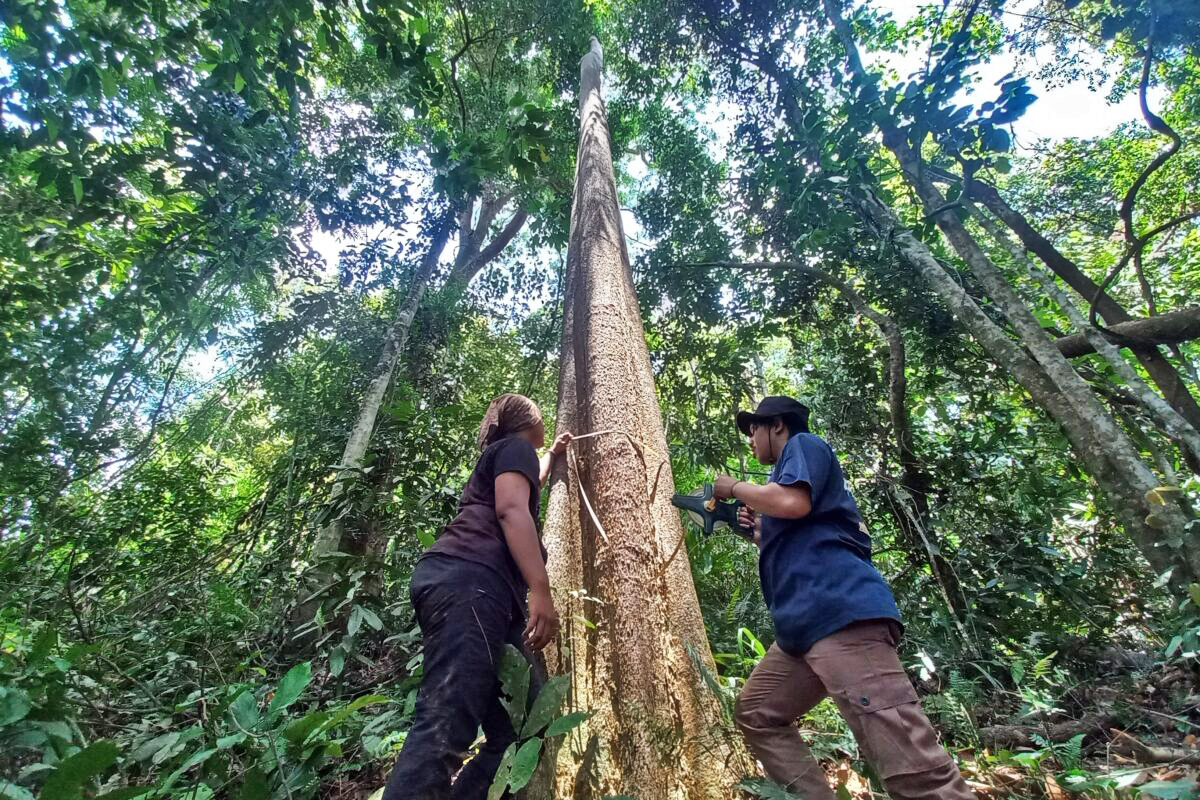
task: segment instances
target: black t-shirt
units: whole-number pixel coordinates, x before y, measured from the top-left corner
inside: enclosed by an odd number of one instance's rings
[[[477,563],[495,570],[511,588],[519,608],[524,608],[528,588],[508,548],[495,508],[495,478],[504,472],[516,472],[525,476],[530,484],[529,508],[536,525],[540,501],[539,461],[532,445],[520,437],[509,437],[494,443],[483,451],[463,492],[456,517],[444,529],[427,554],[448,555]],[[542,547],[542,558],[546,559],[546,551]]]

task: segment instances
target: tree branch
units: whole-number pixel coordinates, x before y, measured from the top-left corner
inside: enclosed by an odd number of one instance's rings
[[[1154,34],[1155,18],[1152,12],[1138,95],[1142,114],[1150,130],[1168,137],[1171,141],[1167,148],[1159,152],[1155,157],[1142,171],[1126,193],[1119,210],[1119,215],[1123,223],[1124,235],[1127,246],[1126,253],[1105,278],[1100,287],[1104,291],[1130,261],[1134,261],[1143,295],[1151,312],[1154,308],[1154,302],[1149,285],[1141,271],[1141,253],[1150,238],[1136,235],[1133,219],[1133,215],[1138,194],[1152,175],[1164,165],[1182,146],[1181,137],[1160,117],[1150,110],[1147,99],[1148,84],[1154,57]],[[1092,302],[1089,314],[1090,323],[1097,326],[1096,296]]]
[[[1143,347],[1184,342],[1200,338],[1200,306],[1192,306],[1183,309],[1146,318],[1136,319],[1110,326],[1104,331],[1118,340],[1113,343],[1123,347]],[[1055,344],[1065,357],[1073,358],[1095,352],[1093,348],[1080,333],[1056,339]]]
[[[447,282],[447,286],[454,285],[465,288],[479,271],[498,256],[518,234],[528,219],[528,212],[523,209],[518,209],[505,226],[478,254],[453,269]]]

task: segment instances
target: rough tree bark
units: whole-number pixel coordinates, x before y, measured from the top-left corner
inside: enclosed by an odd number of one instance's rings
[[[572,675],[573,706],[596,713],[552,755],[555,767],[548,792],[554,797],[593,798],[625,794],[648,800],[733,797],[735,781],[751,768],[714,695],[706,688],[704,671],[715,672],[689,568],[678,514],[670,504],[674,481],[621,226],[600,78],[603,57],[596,39],[581,64],[580,131],[566,280],[557,427],[595,436],[577,442],[555,468],[545,529],[550,571],[564,625],[559,645],[547,658],[552,671]]]
[[[1016,333],[1028,355],[991,322],[918,241],[910,237],[902,251],[967,328],[1003,367],[1007,361],[1014,376],[1060,425],[1102,489],[1112,501],[1125,526],[1148,562],[1160,573],[1171,569],[1173,586],[1179,593],[1200,575],[1200,548],[1196,534],[1187,532],[1187,515],[1174,505],[1156,506],[1148,499],[1158,483],[1151,469],[1142,461],[1140,454],[1084,381],[1046,335],[1028,308],[957,217],[948,211],[946,200],[924,169],[918,153],[908,145],[902,130],[882,119],[879,124],[885,146],[895,155],[905,178],[956,253],[962,258]],[[823,0],[824,10],[845,49],[851,71],[867,86],[872,85],[862,64],[850,26],[842,16],[839,0]],[[892,214],[873,198],[859,207],[878,224]],[[899,230],[892,222],[880,226],[885,235],[900,244]]]

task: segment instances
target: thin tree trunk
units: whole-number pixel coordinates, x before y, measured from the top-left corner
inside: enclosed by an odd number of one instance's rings
[[[966,184],[966,195],[979,201],[1017,235],[1024,247],[1034,254],[1062,280],[1089,303],[1094,300],[1097,313],[1112,330],[1121,323],[1133,321],[1133,317],[1106,292],[1034,228],[1022,214],[1007,203],[995,187],[974,178]],[[1195,427],[1200,428],[1200,405],[1169,360],[1161,354],[1152,339],[1144,346],[1132,345],[1131,350],[1173,408]],[[929,167],[935,179],[956,180],[954,176]],[[1078,354],[1064,350],[1066,342],[1059,340],[1059,346],[1069,358]]]
[[[596,798],[625,794],[648,800],[675,798],[733,798],[733,784],[750,766],[716,700],[705,688],[701,670],[715,672],[688,564],[678,513],[670,506],[673,478],[620,221],[605,112],[600,93],[601,51],[595,38],[581,65],[581,125],[569,248],[558,425],[597,435],[572,445],[570,458],[556,469],[545,531],[551,572],[567,620],[562,645],[548,660],[555,670],[573,675],[575,706],[596,712],[574,739],[556,753],[553,797]]]
[[[1131,486],[1127,478],[1110,463],[1094,431],[1074,409],[1047,374],[991,320],[966,292],[940,265],[926,246],[914,237],[890,209],[871,194],[853,201],[862,216],[883,240],[891,240],[902,257],[917,270],[965,328],[985,349],[996,363],[1015,378],[1061,427],[1072,447],[1100,486],[1112,499],[1119,517],[1152,568],[1158,573],[1173,569],[1173,586],[1179,590],[1200,575],[1200,558],[1195,547],[1165,547],[1160,531],[1146,520],[1149,511],[1143,490]]]
[[[1088,344],[1105,359],[1157,425],[1178,441],[1191,462],[1200,460],[1200,434],[1162,398],[1147,386],[1123,357],[1116,345],[1112,344],[1099,329],[1093,327],[1048,274],[1038,268],[1006,237],[997,224],[968,204],[968,208],[974,211],[976,219],[1001,247],[1007,249],[1014,261],[1024,266],[1026,270],[1060,306]],[[1062,349],[1061,340],[1056,343]]]
[[[901,131],[884,121],[880,125],[885,146],[896,156],[904,176],[949,242],[990,295],[1036,361],[1031,363],[1023,353],[1005,358],[1020,369],[1013,374],[1056,419],[1114,504],[1145,557],[1159,573],[1171,569],[1175,588],[1180,591],[1200,574],[1200,554],[1196,535],[1186,533],[1187,518],[1181,509],[1171,505],[1153,506],[1147,496],[1158,484],[1151,469],[1142,461],[1135,447],[1062,354],[1056,349],[1022,300],[957,218],[946,210],[946,200],[923,171],[919,155],[909,147]],[[872,85],[859,57],[850,27],[842,16],[838,0],[823,0],[824,9],[845,49],[852,73],[867,86]],[[928,270],[924,258],[918,258],[919,268],[933,287],[945,300],[964,292],[935,261]],[[987,326],[995,327],[967,297],[968,306],[959,300],[956,312],[974,310],[970,317],[959,317],[977,337]],[[994,357],[1016,347],[998,328],[980,340]],[[910,246],[908,254],[916,259],[920,254]]]
[[[406,298],[399,306],[383,343],[375,369],[364,393],[357,419],[350,432],[339,463],[340,471],[331,493],[330,503],[337,502],[345,493],[349,482],[358,479],[383,401],[400,357],[404,350],[413,319],[448,240],[453,226],[453,218],[448,215],[434,223],[430,245],[415,274]],[[345,533],[344,519],[336,519],[321,527],[314,544],[312,554],[317,560],[340,551]]]

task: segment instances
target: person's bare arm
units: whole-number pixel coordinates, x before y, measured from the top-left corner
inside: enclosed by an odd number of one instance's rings
[[[540,485],[544,486],[549,476],[554,458],[563,454],[570,443],[572,439],[572,434],[568,433],[560,434],[556,437],[552,446],[539,460],[539,475]]]
[[[516,472],[503,472],[495,478],[495,508],[508,548],[530,591],[528,624],[524,632],[527,643],[533,650],[540,650],[558,634],[559,621],[551,596],[549,580],[542,557],[535,523],[529,508],[531,485],[523,474]]]
[[[718,477],[714,485],[714,495],[720,499],[736,498],[760,513],[777,518],[788,519],[797,519],[808,515],[812,511],[811,490],[806,486],[785,486],[775,483],[760,485],[750,483],[723,475]]]

